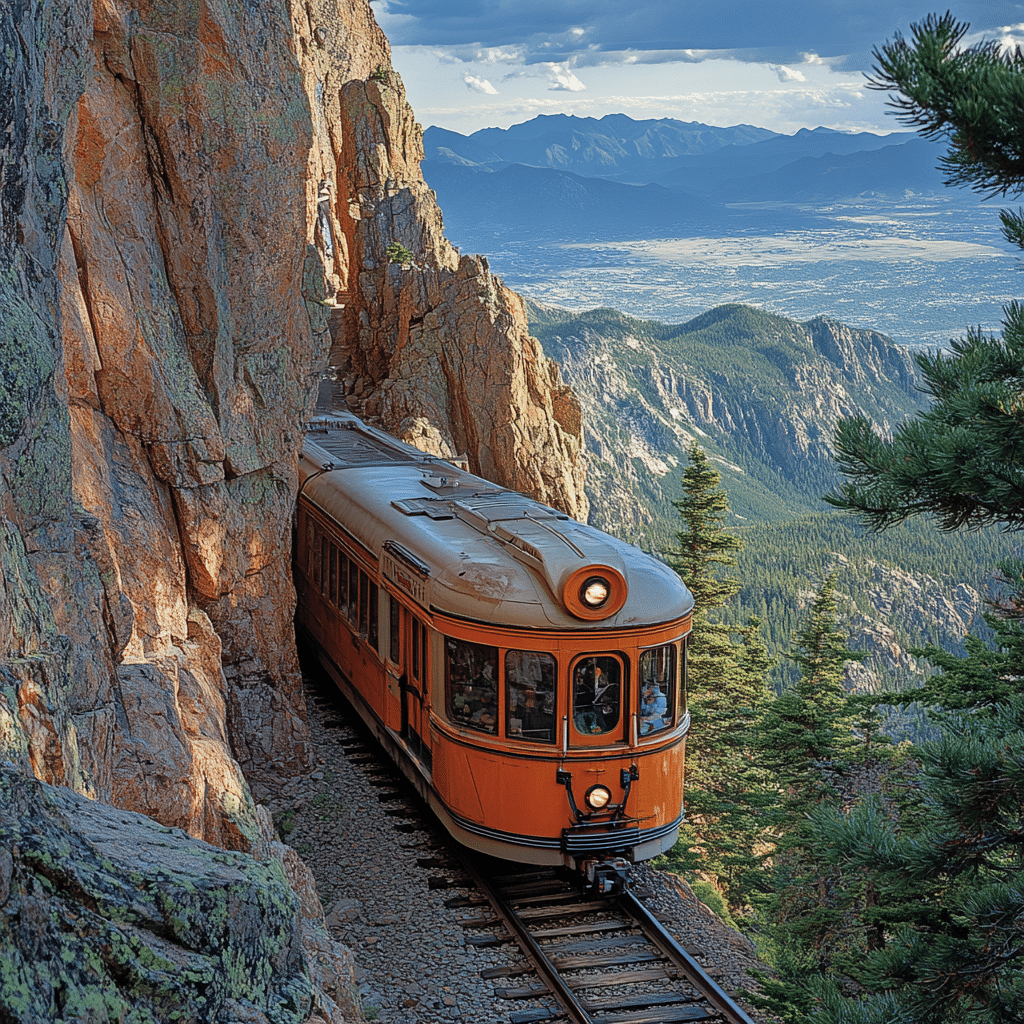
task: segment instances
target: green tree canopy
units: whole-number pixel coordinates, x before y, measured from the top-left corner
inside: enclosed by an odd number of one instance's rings
[[[820,1024],[1007,1024],[1024,1022],[1024,782],[1024,640],[1020,627],[1024,602],[1024,573],[1019,564],[1002,566],[1010,591],[988,619],[995,640],[968,638],[964,658],[929,649],[942,674],[929,682],[921,696],[933,703],[942,738],[914,750],[921,772],[902,800],[866,799],[848,815],[826,807],[812,811],[814,849],[820,858],[869,880],[876,898],[858,920],[881,940],[867,944],[850,989],[827,977],[799,986],[791,1004],[804,1013],[813,994],[816,1006],[806,1018]],[[973,332],[944,353],[919,359],[934,404],[886,441],[864,420],[845,421],[836,433],[836,456],[849,481],[828,499],[880,529],[920,513],[932,515],[946,530],[995,523],[1014,531],[1024,527],[1024,308],[1015,302],[1007,307],[1001,339]],[[1001,195],[1024,193],[1024,57],[1019,50],[1004,53],[995,41],[962,47],[968,27],[945,14],[912,26],[911,41],[898,37],[878,51],[874,87],[897,90],[893,103],[903,118],[928,136],[948,138],[950,149],[943,161],[949,183]],[[1011,242],[1024,248],[1024,214],[1003,212],[1004,233]]]
[[[706,618],[709,610],[720,606],[737,592],[739,585],[735,579],[720,573],[720,569],[735,566],[735,555],[742,547],[742,542],[735,536],[725,532],[724,527],[729,509],[727,496],[720,485],[721,475],[711,464],[702,448],[693,440],[687,452],[688,464],[683,474],[682,484],[683,496],[672,503],[680,514],[682,527],[676,534],[679,547],[666,553],[669,564],[677,571],[694,596],[696,617]]]
[[[687,750],[687,822],[666,863],[673,868],[714,874],[722,886],[737,893],[758,863],[753,852],[761,837],[757,810],[766,800],[764,780],[753,761],[750,730],[767,695],[765,677],[770,663],[755,620],[738,632],[710,619],[709,615],[737,592],[739,583],[719,572],[735,564],[734,553],[741,549],[742,541],[724,531],[729,505],[719,474],[695,441],[688,451],[689,461],[682,478],[682,497],[674,503],[681,520],[678,549],[667,553],[671,564],[695,596],[695,615],[687,653],[692,727]]]
[[[853,418],[839,423],[834,444],[837,461],[848,480],[825,500],[838,507],[859,513],[874,528],[883,529],[917,514],[934,515],[942,529],[974,528],[993,523],[1015,531],[1024,526],[1024,311],[1017,301],[1007,306],[1001,338],[974,331],[951,344],[951,352],[917,356],[933,406],[897,429],[891,439],[882,439],[869,419]],[[1020,196],[1024,191],[1024,55],[1018,50],[1003,52],[996,40],[967,47],[961,45],[969,27],[948,13],[911,26],[911,40],[899,36],[875,52],[876,65],[871,87],[895,92],[890,101],[903,121],[928,137],[948,140],[949,148],[942,161],[948,184],[968,186],[985,194]],[[1024,249],[1024,212],[1002,211],[1003,231],[1008,240]]]

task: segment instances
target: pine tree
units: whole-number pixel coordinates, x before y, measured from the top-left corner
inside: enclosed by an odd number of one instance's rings
[[[742,540],[725,531],[725,522],[729,513],[728,498],[720,485],[721,477],[697,442],[693,440],[687,452],[688,462],[682,481],[683,497],[673,502],[680,516],[682,527],[676,534],[679,547],[666,553],[669,563],[679,574],[695,598],[695,633],[699,622],[706,622],[710,611],[721,606],[739,590],[739,583],[732,577],[720,575],[719,568],[736,566],[735,556],[742,548]]]
[[[693,628],[688,647],[688,668],[692,724],[687,759],[687,825],[667,861],[675,870],[699,870],[717,877],[735,903],[743,901],[741,879],[753,867],[758,828],[755,818],[760,803],[758,774],[751,769],[750,730],[764,698],[768,656],[758,637],[759,623],[748,624],[738,645],[733,639],[733,630],[709,617],[738,591],[738,583],[720,571],[736,564],[732,553],[740,551],[741,541],[724,530],[729,505],[718,474],[695,441],[688,450],[689,462],[683,474],[683,497],[675,502],[683,527],[677,534],[678,549],[667,553],[669,561],[695,596]]]
[[[848,816],[820,813],[813,817],[821,853],[843,867],[870,877],[884,912],[873,915],[884,927],[886,939],[863,957],[856,980],[868,993],[851,999],[833,979],[817,985],[820,1008],[810,1017],[817,1024],[888,1024],[891,1020],[930,1024],[970,1021],[979,1024],[1020,1024],[1024,1019],[1024,696],[1015,696],[981,720],[969,714],[951,718],[941,740],[923,745],[918,754],[922,763],[923,815],[910,823],[883,812],[876,803],[865,803]]]
[[[915,801],[896,804],[867,799],[846,815],[824,808],[812,813],[812,831],[818,853],[840,870],[857,872],[871,882],[877,902],[860,916],[861,935],[872,929],[881,939],[868,948],[856,974],[859,993],[846,989],[834,978],[820,979],[799,994],[808,1018],[818,1024],[1004,1024],[1024,1022],[1024,635],[1020,628],[1024,598],[1024,571],[1019,564],[1004,567],[1011,591],[988,618],[995,635],[992,643],[969,637],[962,659],[932,648],[928,651],[942,672],[920,695],[933,702],[942,737],[915,752],[922,764]],[[952,353],[919,359],[934,405],[884,442],[866,420],[847,421],[836,434],[837,459],[850,480],[829,500],[881,529],[914,515],[932,515],[945,530],[995,523],[1013,531],[1024,527],[1024,307],[1008,305],[1001,339],[974,333],[953,345]],[[1024,139],[1020,115],[1024,93],[1024,53],[1003,52],[995,42],[960,47],[968,28],[948,14],[913,25],[911,42],[898,37],[877,52],[876,87],[897,90],[896,109],[927,136],[947,138],[951,146],[944,162],[951,184],[966,184],[984,193],[1020,195],[1024,190]],[[1004,235],[1024,249],[1024,213],[1003,213]]]
[[[800,1021],[812,1003],[803,978],[830,970],[850,955],[855,944],[846,927],[852,905],[868,898],[843,866],[823,864],[808,831],[808,813],[822,805],[833,806],[845,794],[844,773],[862,741],[853,733],[859,710],[858,702],[847,693],[843,683],[846,663],[863,659],[865,654],[851,650],[838,623],[835,573],[824,580],[795,636],[789,657],[799,666],[799,677],[766,708],[759,726],[758,758],[779,788],[778,804],[772,817],[774,840],[770,888],[758,901],[763,951],[776,968],[776,978],[761,977],[762,992],[753,1001],[785,1021]]]
[[[836,577],[834,573],[828,576],[817,593],[802,625],[794,638],[794,646],[789,656],[801,670],[797,681],[783,691],[767,709],[760,726],[760,756],[765,766],[772,771],[790,806],[790,813],[801,812],[819,801],[833,777],[858,744],[852,730],[858,710],[843,686],[846,662],[863,660],[865,654],[850,650],[839,626],[835,591]]]

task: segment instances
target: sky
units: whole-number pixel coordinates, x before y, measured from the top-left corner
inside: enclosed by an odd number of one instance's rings
[[[841,130],[887,132],[901,128],[886,108],[885,94],[864,87],[873,63],[872,50],[930,13],[946,9],[903,0],[478,0],[370,0],[377,19],[391,41],[393,66],[400,74],[419,122],[467,134],[485,127],[507,127],[542,114],[568,113],[582,117],[621,112],[637,119],[670,118],[716,125],[751,124],[789,134],[801,129],[824,126]],[[1006,45],[1024,44],[1024,0],[963,0],[953,13],[972,27],[967,40],[999,39]]]

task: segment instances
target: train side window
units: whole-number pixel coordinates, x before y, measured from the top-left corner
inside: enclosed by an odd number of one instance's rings
[[[682,643],[682,665],[680,677],[680,683],[677,695],[677,714],[680,719],[684,717],[687,711],[688,662],[688,643],[689,639],[687,636]]]
[[[322,594],[327,597],[328,587],[329,561],[330,542],[327,536],[321,533],[320,558],[320,570],[318,574],[319,578],[318,582]]]
[[[420,677],[419,657],[420,653],[420,625],[418,620],[413,616],[412,623],[412,675],[417,681]]]
[[[369,598],[369,625],[368,640],[370,645],[374,651],[379,651],[379,625],[378,621],[379,611],[379,592],[377,584],[371,580],[369,586],[370,597]]]
[[[343,617],[349,619],[348,596],[348,578],[350,562],[345,554],[341,552],[339,562],[338,606]]]
[[[329,546],[330,550],[329,577],[329,599],[336,607],[338,603],[338,560],[339,552],[337,546],[332,543]]]
[[[369,626],[369,580],[368,575],[360,569],[359,574],[359,633],[364,637],[368,636]]]
[[[314,553],[317,548],[317,526],[307,515],[306,519],[307,539],[307,577],[315,582],[315,557]]]
[[[555,737],[557,663],[550,654],[532,651],[508,650],[505,657],[506,727],[506,737],[541,743],[554,743]]]
[[[446,659],[446,701],[448,716],[453,723],[487,733],[496,734],[498,709],[497,691],[498,648],[447,637],[445,641]]]
[[[394,596],[389,594],[389,657],[393,663],[398,664],[400,660],[400,604]]]
[[[641,652],[639,663],[640,691],[639,734],[643,736],[672,727],[676,703],[676,671],[677,649],[674,643]]]
[[[310,574],[314,586],[319,590],[321,581],[321,563],[320,559],[321,545],[321,532],[318,526],[314,523],[312,526],[312,534],[310,548],[311,569]]]
[[[421,642],[422,670],[421,679],[424,695],[426,695],[428,687],[428,666],[429,662],[428,655],[428,633],[426,625],[421,625],[421,629],[422,633]]]
[[[573,670],[573,719],[576,731],[584,735],[596,735],[610,733],[618,727],[621,719],[622,692],[621,665],[617,658],[609,656],[587,656],[577,662]]]
[[[349,566],[348,589],[348,619],[353,628],[358,624],[358,608],[359,596],[358,592],[359,582],[359,569],[355,562],[350,560]]]

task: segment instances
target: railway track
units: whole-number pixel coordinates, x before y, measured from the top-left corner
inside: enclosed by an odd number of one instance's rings
[[[332,687],[324,681],[320,690],[307,696],[348,764],[357,770],[370,789],[351,805],[368,818],[389,821],[394,852],[421,871],[422,898],[433,891],[448,908],[428,926],[438,935],[448,921],[459,937],[451,936],[450,953],[431,966],[423,954],[410,958],[401,970],[429,986],[429,979],[455,984],[447,972],[452,957],[464,959],[467,979],[479,979],[478,993],[459,1019],[520,1024],[587,1020],[596,1024],[655,1024],[690,1021],[754,1023],[633,896],[588,898],[551,870],[481,859],[453,843],[361,722],[346,710],[342,715]],[[361,961],[372,972],[387,969],[401,958],[394,952],[376,957],[391,929],[403,944],[416,941],[405,921],[390,926],[371,915],[352,939]],[[386,1015],[433,1024],[449,1018],[445,1008],[408,1010],[402,994],[379,984],[366,998]],[[348,877],[335,894],[352,895]],[[461,981],[457,998],[461,1009],[466,999]],[[367,947],[363,932],[380,937]],[[371,898],[358,893],[368,909]]]
[[[466,940],[472,944],[493,945],[514,940],[525,956],[530,966],[492,968],[481,975],[493,982],[497,996],[531,1005],[509,1013],[510,1024],[568,1020],[582,1024],[670,1024],[687,1021],[723,1022],[727,1024],[755,1024],[750,1017],[704,970],[631,893],[597,899],[587,896],[549,870],[526,870],[495,877],[467,852],[457,851],[464,869],[480,895],[452,903],[487,913],[463,919],[463,927],[478,933]]]

